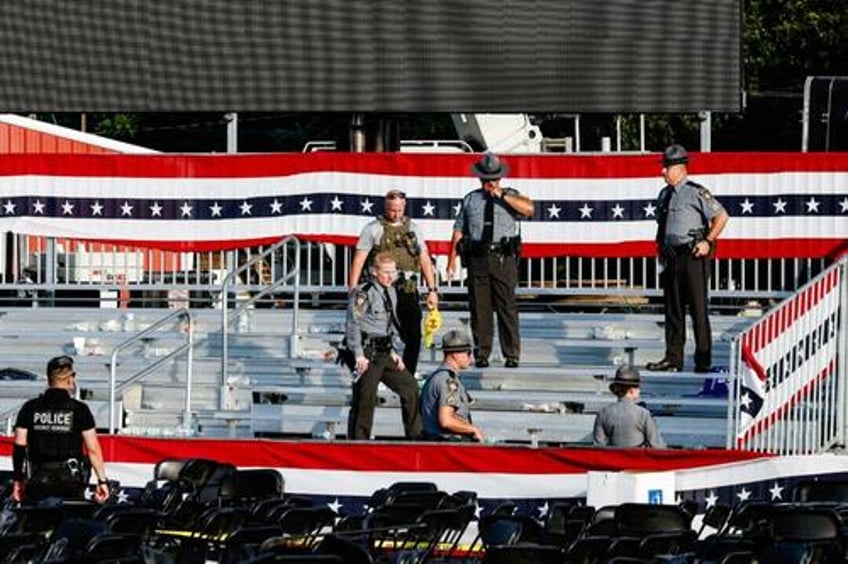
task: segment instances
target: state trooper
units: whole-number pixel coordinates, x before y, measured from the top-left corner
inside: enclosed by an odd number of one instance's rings
[[[609,385],[609,389],[619,399],[616,403],[605,406],[596,416],[593,431],[594,445],[624,448],[646,447],[653,448],[665,448],[665,444],[649,411],[638,403],[640,392],[640,376],[638,370],[629,366],[622,366],[617,370],[614,378]]]
[[[461,255],[463,265],[467,268],[471,326],[475,347],[476,367],[487,368],[493,343],[493,307],[497,314],[499,338],[506,368],[518,368],[521,349],[518,314],[515,293],[518,275],[518,263],[521,242],[519,220],[533,216],[535,206],[530,199],[511,188],[500,186],[500,179],[508,173],[508,166],[492,153],[488,152],[471,168],[480,180],[481,187],[465,196],[453,227],[447,270],[448,279],[456,273],[456,258]]]
[[[666,185],[659,193],[657,204],[657,230],[656,239],[659,263],[663,269],[661,276],[664,292],[664,305],[666,349],[664,358],[660,361],[647,363],[646,368],[653,371],[682,371],[684,363],[684,347],[686,335],[685,316],[687,305],[692,318],[695,341],[694,372],[709,372],[712,364],[712,339],[708,311],[708,282],[717,241],[729,218],[725,209],[706,188],[688,179],[688,154],[682,146],[675,144],[665,149],[662,159],[663,175]]]
[[[383,252],[376,254],[371,268],[372,280],[358,285],[351,294],[347,314],[345,341],[354,361],[353,371],[354,377],[353,394],[348,423],[348,438],[362,440],[371,438],[378,388],[381,381],[400,397],[404,430],[407,438],[418,438],[421,433],[421,425],[418,409],[418,387],[414,378],[405,367],[402,357],[397,352],[399,343],[396,307],[397,292],[393,285],[397,272],[395,262],[390,253]]]
[[[420,408],[425,438],[429,440],[466,440],[483,441],[483,433],[472,421],[470,410],[471,398],[460,379],[460,372],[469,367],[472,361],[472,347],[470,338],[463,331],[451,330],[444,334],[442,341],[443,363],[427,379],[422,390]]]
[[[428,290],[426,301],[429,309],[438,308],[438,296],[433,265],[420,226],[405,215],[407,202],[405,192],[393,189],[386,192],[383,215],[368,223],[361,232],[352,261],[349,282],[351,292],[360,284],[364,268],[377,253],[385,251],[390,253],[395,260],[399,273],[394,285],[397,290],[397,311],[400,337],[404,344],[403,361],[410,373],[415,375],[420,351],[422,334],[422,315],[419,290],[422,276]]]
[[[18,501],[35,502],[48,497],[78,500],[83,499],[92,468],[97,478],[94,500],[102,503],[106,501],[110,494],[101,448],[97,436],[94,418],[88,406],[73,397],[76,374],[72,357],[60,356],[50,360],[47,365],[48,388],[42,395],[26,402],[19,411],[16,421],[13,454],[13,500]]]

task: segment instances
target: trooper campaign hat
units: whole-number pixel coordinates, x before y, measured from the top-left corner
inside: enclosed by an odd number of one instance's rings
[[[480,160],[472,166],[472,170],[476,176],[482,180],[492,180],[499,179],[507,175],[509,168],[507,164],[500,160],[498,156],[491,152],[487,152],[482,155]]]
[[[616,372],[614,378],[610,381],[609,386],[611,390],[616,386],[623,387],[638,387],[640,384],[640,375],[638,370],[630,366],[621,366]]]
[[[443,335],[442,342],[442,352],[470,352],[472,348],[471,341],[467,333],[459,330],[451,330]]]
[[[663,151],[662,160],[662,165],[666,167],[678,164],[687,164],[689,160],[688,154],[685,148],[678,144],[672,144]]]

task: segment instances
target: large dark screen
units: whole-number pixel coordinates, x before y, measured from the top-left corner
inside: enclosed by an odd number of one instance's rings
[[[741,98],[740,0],[225,0],[4,0],[0,5],[0,111],[353,111],[630,112],[739,111]]]

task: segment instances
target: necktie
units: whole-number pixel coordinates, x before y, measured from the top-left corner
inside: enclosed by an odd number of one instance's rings
[[[494,198],[490,195],[486,195],[486,203],[484,211],[484,225],[481,240],[482,242],[487,244],[493,242],[494,220]]]
[[[400,326],[395,314],[394,305],[391,299],[388,288],[384,286],[383,291],[385,306],[387,310],[390,324],[389,329],[392,325],[400,333]]]

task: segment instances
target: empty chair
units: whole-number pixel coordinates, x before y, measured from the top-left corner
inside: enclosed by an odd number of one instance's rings
[[[107,532],[106,526],[103,522],[92,519],[69,519],[61,522],[51,534],[48,540],[41,558],[42,562],[55,562],[70,559],[84,555],[86,547],[91,540],[99,534]]]
[[[731,512],[730,506],[726,504],[716,503],[706,509],[706,510],[697,534],[699,539],[706,528],[706,527],[710,527],[717,532],[722,530],[727,522]]]
[[[598,507],[588,519],[582,534],[591,536],[604,535],[608,536],[614,534],[616,525],[615,520],[615,516],[616,506],[609,506]]]
[[[157,527],[160,519],[160,515],[156,510],[148,508],[130,508],[122,511],[114,512],[104,520],[110,532],[118,534],[133,534],[138,536],[143,539],[150,537]]]
[[[282,499],[284,492],[284,478],[278,470],[272,469],[236,469],[235,472],[225,478],[221,486],[219,505],[249,505],[264,500]]]
[[[614,515],[616,534],[641,537],[648,534],[680,532],[691,530],[691,516],[680,507],[675,505],[663,505],[628,503],[624,503],[615,508]]]
[[[761,532],[766,536],[757,555],[761,561],[777,564],[809,564],[837,562],[842,561],[842,545],[840,541],[841,520],[833,510],[827,508],[782,506],[775,508],[767,515]]]

